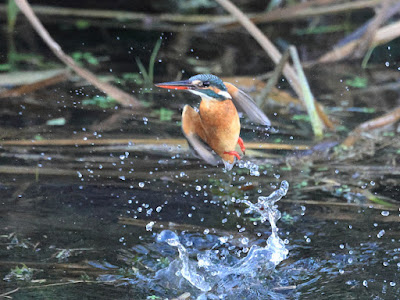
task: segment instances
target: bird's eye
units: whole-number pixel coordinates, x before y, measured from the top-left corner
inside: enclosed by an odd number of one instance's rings
[[[208,81],[204,81],[202,84],[203,87],[209,87],[210,86],[210,82]]]

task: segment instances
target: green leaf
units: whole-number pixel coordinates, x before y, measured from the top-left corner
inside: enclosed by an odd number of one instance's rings
[[[7,13],[8,27],[10,31],[15,25],[15,24],[19,10],[19,9],[14,0],[9,0],[7,6]]]
[[[115,106],[117,102],[116,101],[116,100],[110,97],[98,96],[96,96],[90,99],[86,99],[82,101],[82,105],[90,105],[97,106],[103,108],[109,108]]]
[[[11,69],[11,64],[0,64],[0,71],[7,71]]]
[[[290,118],[294,121],[305,121],[310,122],[310,117],[307,115],[294,115]]]
[[[356,88],[363,88],[367,87],[368,83],[368,79],[363,77],[355,76],[355,77],[351,79],[347,79],[345,82],[348,86]]]
[[[90,27],[91,25],[89,21],[87,20],[78,20],[75,22],[75,26],[80,30],[86,29]]]
[[[174,113],[175,112],[171,110],[166,108],[162,108],[159,110],[160,116],[160,120],[163,121],[171,121],[172,119],[172,117]]]
[[[60,118],[52,119],[47,121],[46,124],[46,125],[53,126],[62,126],[66,124],[66,119],[62,117]]]

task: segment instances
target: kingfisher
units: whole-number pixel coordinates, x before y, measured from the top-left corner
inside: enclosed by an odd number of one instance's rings
[[[217,165],[219,161],[218,156],[222,159],[226,170],[231,170],[237,160],[241,160],[241,157],[235,148],[238,143],[244,156],[245,153],[245,147],[239,132],[241,128],[238,110],[245,112],[252,121],[267,126],[271,124],[268,118],[248,95],[230,83],[224,82],[217,76],[210,74],[200,74],[191,77],[187,80],[159,83],[154,85],[158,87],[173,90],[186,90],[201,97],[201,101],[197,111],[189,105],[184,106],[182,114],[182,130],[190,146],[203,160],[212,165]]]

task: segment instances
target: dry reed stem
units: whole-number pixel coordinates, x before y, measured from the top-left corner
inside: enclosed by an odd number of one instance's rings
[[[400,36],[400,21],[398,21],[380,28],[379,29],[375,29],[376,24],[381,23],[383,17],[380,17],[377,22],[371,24],[370,26],[374,26],[371,30],[367,30],[367,32],[364,36],[357,39],[351,41],[339,47],[335,47],[330,51],[320,57],[317,61],[323,63],[333,62],[345,59],[353,55],[357,51],[357,47],[362,43],[363,37],[367,36],[368,40],[367,45],[371,48],[388,42]],[[361,47],[365,51],[369,48]],[[386,11],[382,9],[383,13],[381,15]]]
[[[368,49],[372,46],[374,37],[377,31],[383,24],[387,20],[386,18],[387,12],[390,7],[392,0],[383,0],[381,7],[375,9],[375,17],[371,21],[367,29],[363,35],[358,41],[357,46],[352,56],[355,58],[359,58],[363,57]]]
[[[188,144],[185,139],[89,139],[85,140],[81,139],[53,139],[51,140],[15,140],[1,141],[0,146],[74,146],[78,145],[83,146],[117,145],[125,144],[134,145],[158,145],[175,146]],[[245,143],[246,149],[256,149],[289,150],[308,150],[310,146],[304,145],[278,144],[254,142],[248,142],[250,143]]]
[[[141,107],[142,105],[137,99],[121,90],[107,83],[101,81],[92,73],[87,70],[82,68],[78,66],[74,60],[69,56],[65,54],[59,44],[55,42],[48,32],[44,27],[33,11],[29,4],[26,0],[15,0],[15,2],[27,18],[33,27],[39,35],[52,51],[60,60],[71,68],[79,75],[113,98],[123,106],[131,106],[137,108]]]
[[[357,141],[361,138],[361,134],[368,131],[386,126],[394,123],[400,120],[400,107],[399,107],[384,115],[365,122],[356,127],[348,136],[342,143],[341,145],[347,147],[352,147],[355,143]]]
[[[330,15],[356,10],[374,7],[383,0],[365,0],[340,3],[334,3],[338,0],[331,0],[325,1],[318,0],[314,1],[302,2],[285,8],[273,10],[269,12],[261,14],[250,19],[257,24],[261,23],[285,21],[289,21],[325,15]]]

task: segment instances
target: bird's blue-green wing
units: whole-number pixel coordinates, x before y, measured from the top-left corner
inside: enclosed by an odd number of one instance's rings
[[[224,83],[228,90],[228,93],[232,96],[232,100],[238,110],[246,113],[250,120],[254,122],[258,123],[262,125],[268,126],[272,125],[269,119],[264,113],[257,105],[251,97],[230,83],[224,82]]]

